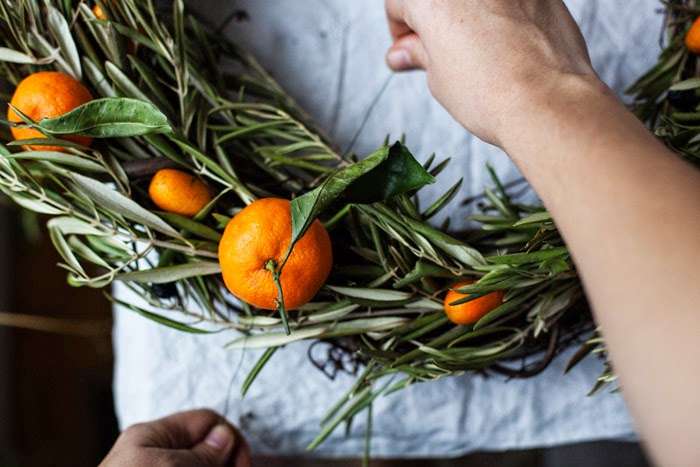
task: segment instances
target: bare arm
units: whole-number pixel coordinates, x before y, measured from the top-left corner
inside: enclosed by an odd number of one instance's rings
[[[656,459],[663,465],[700,465],[700,256],[700,172],[673,155],[655,139],[597,78],[590,64],[586,47],[575,23],[560,0],[387,0],[388,17],[395,41],[386,58],[393,69],[425,68],[432,92],[459,122],[478,136],[503,148],[515,161],[551,211],[572,252],[607,343],[625,395],[641,433]]]

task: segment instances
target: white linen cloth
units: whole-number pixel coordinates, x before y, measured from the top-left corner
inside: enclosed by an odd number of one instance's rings
[[[243,429],[257,454],[300,454],[317,433],[321,417],[354,380],[345,374],[332,381],[312,366],[306,355],[308,343],[290,345],[271,359],[252,387],[247,397],[241,401],[239,387],[260,352],[228,351],[222,347],[233,335],[194,336],[165,328],[118,307],[115,311],[114,345],[116,354],[115,393],[118,417],[122,427],[188,408],[210,407],[220,411]],[[597,359],[588,359],[568,375],[562,373],[568,354],[558,357],[546,372],[533,379],[505,381],[503,377],[460,376],[417,385],[375,402],[372,454],[379,457],[455,456],[476,450],[504,450],[612,438],[634,438],[634,430],[621,396],[607,392],[591,397],[585,396],[602,368]],[[232,22],[224,31],[252,52],[332,137],[341,149],[347,146],[390,73],[384,64],[384,53],[390,42],[381,0],[249,0],[245,1],[201,0],[189,4],[216,26],[234,9],[246,10],[250,18]],[[378,101],[354,148],[361,155],[377,148],[388,133],[397,138],[405,132],[408,145],[421,161],[431,153],[454,158],[450,169],[440,175],[438,183],[422,191],[428,203],[463,176],[466,180],[449,213],[455,226],[464,225],[466,213],[460,209],[460,200],[480,192],[489,182],[484,166],[489,160],[506,182],[519,174],[503,152],[474,138],[455,122],[429,94],[422,72],[395,75]],[[662,18],[657,0],[572,0],[567,2],[586,36],[597,71],[619,93],[656,60]],[[314,453],[325,456],[358,456],[362,454],[365,417],[359,416],[347,438],[342,427]],[[128,302],[140,299],[117,285],[117,295]]]

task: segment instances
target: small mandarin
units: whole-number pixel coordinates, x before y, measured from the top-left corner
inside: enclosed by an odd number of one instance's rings
[[[180,170],[172,169],[160,169],[152,179],[149,188],[149,195],[154,204],[164,211],[190,217],[194,216],[212,200],[212,194],[208,186],[198,178],[191,174]]]
[[[69,112],[79,106],[92,100],[92,96],[86,87],[70,76],[60,72],[46,71],[31,74],[19,83],[11,100],[11,104],[32,119],[37,122],[45,118],[54,118]],[[15,140],[39,138],[46,138],[38,129],[12,127],[11,131]],[[81,136],[66,136],[65,139],[87,146],[91,144],[92,138]],[[63,151],[61,147],[51,146],[31,145],[24,148],[28,150]],[[12,108],[8,108],[8,120],[12,122],[22,122],[21,118]]]
[[[109,18],[108,17],[104,10],[99,4],[95,4],[92,9],[92,11],[95,17],[100,20],[106,20]]]
[[[291,240],[291,203],[286,199],[266,198],[255,201],[241,211],[228,223],[219,246],[219,259],[225,285],[236,297],[258,308],[272,310],[276,308],[278,292],[269,266],[276,268],[283,260]],[[326,281],[332,266],[332,249],[329,235],[321,223],[316,219],[294,247],[282,271],[280,279],[286,309],[296,309],[310,301]]]
[[[700,17],[694,21],[685,38],[685,42],[687,49],[691,52],[695,54],[700,54]]]
[[[455,290],[476,282],[472,280],[464,280],[451,285],[444,301],[444,310],[449,320],[456,324],[463,325],[474,324],[489,312],[502,304],[504,295],[502,291],[493,292],[468,302],[457,305],[451,305],[449,304],[469,295],[460,293]]]

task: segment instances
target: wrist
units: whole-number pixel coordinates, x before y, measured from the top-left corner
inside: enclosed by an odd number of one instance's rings
[[[597,76],[565,73],[556,73],[548,79],[541,79],[539,84],[529,83],[521,85],[518,94],[519,98],[514,101],[512,107],[503,120],[503,127],[499,133],[499,145],[518,163],[521,158],[537,153],[536,148],[553,142],[556,137],[564,137],[563,132],[570,136],[572,130],[582,135],[593,131],[593,127],[599,122],[598,116],[603,112],[623,106],[614,94]]]

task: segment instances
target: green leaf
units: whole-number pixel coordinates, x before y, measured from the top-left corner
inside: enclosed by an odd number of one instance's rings
[[[63,56],[71,69],[73,77],[78,81],[82,80],[82,71],[80,61],[80,57],[74,40],[71,34],[68,23],[60,11],[51,5],[47,5],[47,19],[48,27],[54,37],[58,43]]]
[[[369,203],[387,200],[396,195],[419,188],[435,181],[400,142],[390,147],[385,146],[363,160],[340,170],[327,178],[321,186],[293,200],[291,204],[292,220],[292,240],[289,247],[289,251],[302,236],[317,216],[332,203],[342,195],[345,201],[352,203]]]
[[[477,267],[485,264],[485,260],[481,253],[476,249],[425,223],[415,221],[409,218],[402,219],[407,223],[408,227],[414,230],[418,233],[428,238],[434,245],[461,263],[471,267]]]
[[[691,78],[677,83],[670,87],[669,91],[682,91],[695,89],[700,88],[700,78]]]
[[[548,211],[540,211],[542,212],[537,212],[526,217],[525,217],[513,224],[514,227],[516,227],[533,224],[538,224],[546,222],[552,222],[552,217]]]
[[[344,194],[346,199],[350,202],[367,204],[387,200],[399,194],[405,193],[435,182],[435,178],[428,173],[403,144],[397,142],[388,149],[388,155],[375,169],[363,172],[359,178],[347,188]]]
[[[88,102],[59,117],[41,120],[37,125],[44,132],[54,135],[68,135],[77,134],[97,138],[105,138],[128,137],[156,133],[166,133],[172,131],[166,116],[152,104],[131,98],[103,98]]]
[[[18,51],[4,47],[0,47],[0,62],[8,62],[20,64],[37,64],[38,60],[33,57]]]
[[[66,216],[61,216],[50,219],[47,223],[47,227],[50,229],[55,229],[66,235],[92,235],[101,236],[108,235],[105,231],[98,228],[97,227],[77,218]]]
[[[11,194],[13,201],[22,207],[31,211],[38,213],[52,215],[63,214],[63,211],[50,205],[46,203],[41,200],[37,200],[24,197],[19,195]]]
[[[116,280],[158,284],[168,283],[192,277],[197,277],[211,275],[220,273],[221,269],[219,263],[209,262],[193,262],[189,263],[137,271],[116,275]]]
[[[49,234],[53,244],[57,251],[70,267],[77,272],[83,274],[85,273],[81,265],[63,236],[58,230],[50,229]]]
[[[410,293],[394,290],[371,288],[341,287],[342,286],[327,286],[327,288],[335,292],[348,297],[377,301],[389,301],[387,302],[407,300],[414,296]]]
[[[292,330],[289,335],[284,332],[274,332],[249,336],[243,336],[227,344],[225,348],[240,349],[265,348],[277,347],[297,341],[317,337],[322,334],[327,328],[323,326],[316,326],[310,328],[298,330]]]
[[[381,317],[358,319],[347,321],[337,323],[321,335],[322,338],[345,336],[392,330],[405,323],[409,319],[400,317],[388,317]]]
[[[78,174],[72,174],[73,179],[80,189],[82,189],[93,201],[107,209],[118,213],[132,220],[143,224],[172,237],[180,237],[177,231],[156,215],[147,210],[131,199],[107,185],[91,178]]]
[[[250,387],[260,372],[270,359],[279,347],[272,347],[267,349],[266,349],[254,366],[248,374],[245,379],[242,385],[241,390],[241,397],[245,397]]]
[[[183,229],[189,232],[197,235],[202,238],[214,241],[215,242],[220,242],[222,234],[211,228],[201,223],[189,218],[172,213],[158,211],[157,214],[171,224],[181,229]]]
[[[101,165],[93,161],[75,155],[54,151],[28,151],[11,154],[5,157],[10,159],[29,160],[39,160],[51,162],[59,165],[63,165],[80,169],[87,171],[101,173],[107,173],[107,170]]]
[[[554,248],[546,249],[528,253],[517,253],[513,254],[487,257],[488,261],[495,264],[500,264],[517,265],[544,261],[555,257],[568,255],[568,251],[566,247],[558,247]]]
[[[199,329],[152,312],[140,308],[128,303],[114,299],[114,302],[134,312],[159,324],[184,332],[195,334],[212,334],[213,331]]]
[[[319,322],[334,321],[344,317],[359,307],[359,304],[352,304],[348,299],[334,304],[327,308],[309,315],[308,321],[317,323]]]

